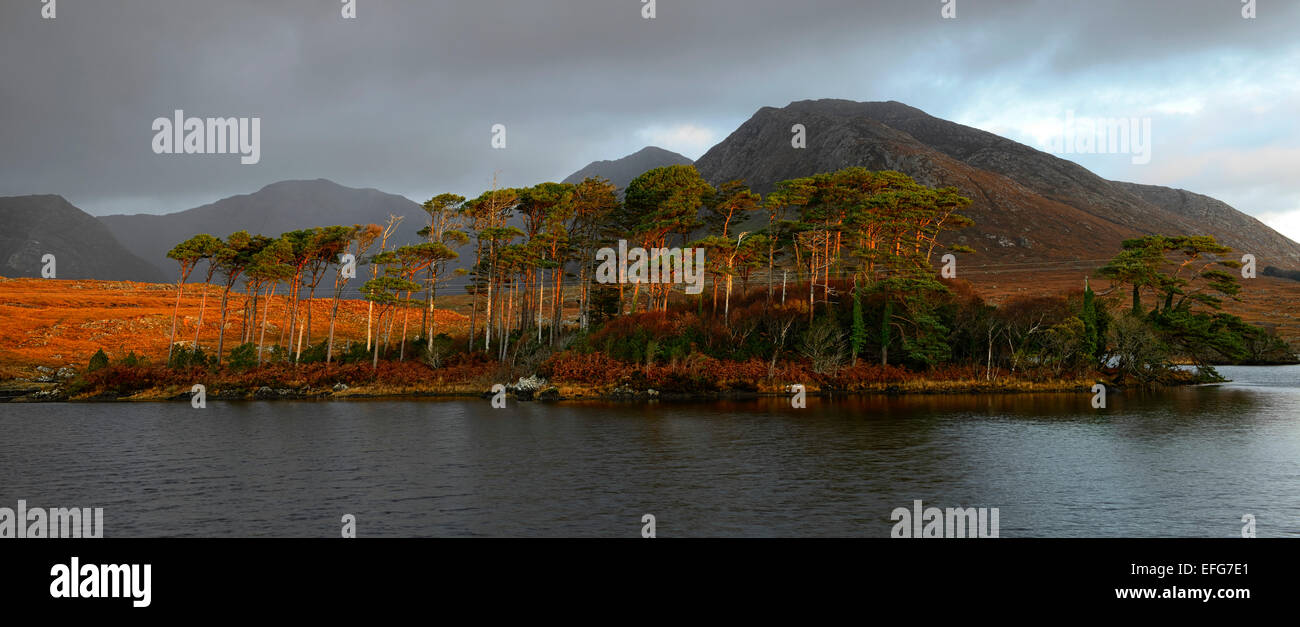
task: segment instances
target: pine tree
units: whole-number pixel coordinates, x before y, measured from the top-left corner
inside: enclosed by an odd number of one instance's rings
[[[1098,355],[1099,347],[1098,319],[1095,302],[1095,295],[1085,279],[1085,287],[1081,314],[1081,318],[1084,324],[1083,353],[1091,358]]]
[[[892,301],[887,300],[885,304],[883,313],[880,339],[881,345],[881,365],[888,365],[888,349],[890,341],[890,327],[893,316],[893,305]]]
[[[861,291],[855,286],[853,293],[853,313],[851,338],[852,364],[856,365],[857,359],[867,339],[867,333],[863,316],[863,309],[862,304]]]

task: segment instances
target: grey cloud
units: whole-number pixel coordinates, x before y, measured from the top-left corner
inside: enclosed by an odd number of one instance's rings
[[[0,5],[0,195],[58,192],[92,213],[174,211],[285,179],[326,177],[351,186],[374,187],[420,199],[441,191],[478,193],[498,171],[505,186],[560,178],[591,160],[616,158],[640,148],[636,130],[655,125],[696,124],[725,134],[759,107],[810,98],[898,99],[944,117],[969,109],[997,107],[996,96],[981,86],[1007,80],[1052,95],[1086,93],[1102,84],[1157,90],[1146,67],[1175,67],[1194,74],[1206,53],[1218,50],[1268,62],[1291,47],[1300,5],[1264,3],[1254,23],[1238,19],[1239,2],[1202,0],[1158,3],[958,0],[958,20],[941,21],[938,1],[658,0],[656,21],[641,20],[638,0],[485,0],[453,2],[358,0],[358,20],[342,20],[333,0],[186,2],[159,0],[60,0],[58,20],[42,21],[34,0]],[[230,156],[167,157],[151,154],[149,122],[178,108],[197,116],[262,116],[262,163],[246,167]],[[496,122],[508,125],[509,149],[491,150],[488,129]]]

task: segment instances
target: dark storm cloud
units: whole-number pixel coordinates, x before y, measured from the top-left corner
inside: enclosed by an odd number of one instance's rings
[[[440,191],[478,193],[499,173],[501,185],[518,185],[561,178],[591,160],[620,157],[657,138],[684,138],[682,146],[664,145],[698,157],[703,142],[720,140],[758,108],[809,98],[897,99],[939,115],[971,123],[1009,109],[1008,97],[1055,107],[1105,91],[1157,93],[1167,81],[1185,81],[1202,70],[1207,59],[1225,55],[1263,66],[1289,57],[1300,6],[1262,0],[1257,20],[1242,20],[1238,0],[1159,2],[957,0],[958,19],[940,19],[941,0],[840,1],[658,0],[656,20],[643,20],[638,0],[487,0],[450,2],[357,0],[358,20],[343,20],[336,0],[186,2],[158,0],[58,0],[58,19],[40,19],[41,0],[6,0],[0,8],[0,195],[58,192],[92,213],[175,211],[288,178],[329,178],[350,186],[374,187],[420,200]],[[261,116],[261,163],[241,166],[236,156],[172,156],[152,154],[150,122],[179,108],[194,116]],[[490,149],[490,127],[506,124],[508,149]]]

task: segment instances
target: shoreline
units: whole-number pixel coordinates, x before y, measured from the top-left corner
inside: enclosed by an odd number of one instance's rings
[[[409,399],[487,399],[492,398],[491,384],[468,383],[402,387],[340,384],[331,388],[309,387],[210,387],[206,392],[206,400],[233,402],[279,401],[355,401]],[[974,380],[934,380],[919,378],[912,381],[863,385],[848,389],[821,388],[810,384],[805,391],[805,396],[823,398],[866,396],[910,396],[1090,393],[1095,384],[1104,384],[1110,392],[1144,388],[1140,386],[1120,387],[1099,379],[1041,381],[1015,380],[990,381]],[[515,402],[574,402],[589,401],[646,403],[673,402],[740,401],[794,397],[786,385],[763,386],[753,390],[680,391],[676,390],[634,389],[623,386],[602,386],[559,382],[534,389],[507,388],[506,397]],[[193,395],[188,387],[172,386],[150,388],[123,395],[108,393],[70,395],[64,383],[0,381],[0,403],[34,403],[57,402],[82,403],[189,402]],[[1201,383],[1192,379],[1149,386],[1145,389],[1173,388]]]

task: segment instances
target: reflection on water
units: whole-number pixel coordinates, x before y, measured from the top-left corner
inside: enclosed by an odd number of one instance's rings
[[[516,404],[500,411],[479,400],[423,401],[220,403],[195,411],[185,403],[0,405],[0,506],[103,506],[105,536],[337,536],[342,514],[356,514],[362,536],[639,536],[642,514],[653,513],[659,536],[888,536],[891,511],[920,499],[929,507],[999,507],[1001,536],[1240,536],[1242,514],[1255,514],[1259,536],[1300,536],[1300,367],[1221,369],[1234,383],[1151,393],[1110,394],[1106,410],[1092,410],[1089,394],[961,395],[811,399],[798,411],[779,398],[742,402],[627,404],[612,403]]]

